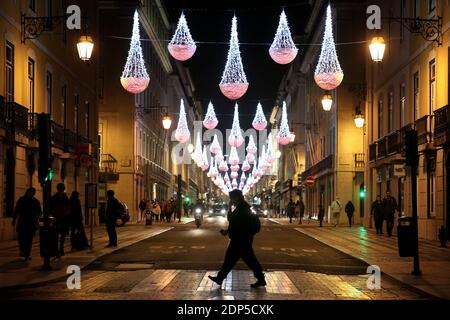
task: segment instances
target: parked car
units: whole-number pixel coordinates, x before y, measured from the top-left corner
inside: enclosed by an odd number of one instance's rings
[[[128,207],[124,202],[120,202],[122,209],[119,214],[118,220],[120,220],[121,221],[119,225],[122,226],[124,226],[130,219],[129,211]]]

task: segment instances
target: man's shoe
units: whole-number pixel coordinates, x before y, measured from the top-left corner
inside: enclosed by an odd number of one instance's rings
[[[265,279],[261,279],[256,282],[257,283],[251,284],[252,289],[253,288],[257,288],[262,286],[266,286],[267,283],[266,283]]]
[[[220,287],[222,284],[223,280],[221,280],[217,277],[208,275],[210,276],[207,277],[212,281],[219,285]]]

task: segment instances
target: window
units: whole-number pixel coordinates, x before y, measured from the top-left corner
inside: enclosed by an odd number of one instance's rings
[[[430,96],[429,104],[430,102],[429,110],[429,114],[432,115],[434,110],[435,110],[436,86],[436,66],[435,59],[433,59],[429,64],[429,98]]]
[[[436,0],[428,0],[428,13],[433,13],[431,12],[435,11],[436,7]]]
[[[393,112],[394,96],[393,92],[389,92],[388,109],[388,133],[391,133],[393,130]]]
[[[435,186],[436,182],[435,175],[434,173],[431,173],[429,177],[429,192],[429,218],[434,217],[436,217],[435,206]]]
[[[33,59],[29,58],[28,59],[28,76],[29,96],[29,112],[34,113],[35,111],[35,63]]]
[[[74,96],[74,109],[73,128],[78,135],[79,127],[78,129],[79,115],[79,96],[80,95],[76,94]]]
[[[400,16],[402,20],[406,15],[406,0],[401,0],[400,3]],[[404,39],[404,28],[402,24],[400,24],[400,41],[402,42]]]
[[[420,1],[422,0],[414,0],[413,7],[413,17],[416,18],[420,18]]]
[[[406,124],[406,116],[405,112],[406,102],[406,86],[403,82],[400,87],[400,115],[401,127],[405,126]]]
[[[52,73],[49,71],[47,71],[46,74],[46,110],[50,115],[51,119],[53,119],[52,108]]]
[[[382,138],[383,134],[383,101],[382,97],[380,97],[378,103],[378,137],[379,139]]]
[[[413,103],[414,113],[414,121],[418,119],[419,113],[419,72],[415,72],[413,77],[414,95]]]
[[[5,94],[6,102],[13,102],[14,100],[14,47],[11,43],[7,42],[6,41],[5,60]]]
[[[66,124],[67,114],[66,115],[67,109],[67,86],[66,84],[62,84],[61,89],[61,122],[64,128],[66,128]]]
[[[30,9],[34,12],[36,12],[36,1],[34,0],[28,0],[28,4],[29,8]]]

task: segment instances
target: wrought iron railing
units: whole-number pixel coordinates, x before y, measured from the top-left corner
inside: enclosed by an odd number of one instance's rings
[[[64,130],[63,126],[60,125],[53,121],[51,123],[52,134],[52,138],[53,146],[58,147],[56,148],[64,149],[65,138],[64,137]]]
[[[371,162],[376,160],[377,158],[377,145],[375,141],[374,143],[370,144],[369,147],[369,161]]]
[[[377,145],[377,156],[378,158],[382,158],[386,157],[387,153],[387,138],[386,136],[378,140]]]
[[[393,132],[387,136],[387,154],[389,155],[394,154],[399,152],[400,144],[400,132],[398,131],[394,131],[396,132]]]
[[[439,109],[434,112],[434,138],[435,140],[439,140],[439,144],[441,144],[441,142],[445,142],[446,141],[441,138],[449,137],[450,135],[450,105],[445,106]]]
[[[430,143],[432,139],[432,118],[429,114],[415,121],[415,125],[418,135],[418,145],[423,144]]]

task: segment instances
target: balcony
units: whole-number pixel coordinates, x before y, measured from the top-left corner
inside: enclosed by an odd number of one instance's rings
[[[322,172],[328,169],[332,169],[333,167],[333,155],[330,155],[318,163],[311,167],[309,169],[302,173],[302,180],[304,180],[309,176],[313,176]]]
[[[71,130],[67,129],[65,129],[64,132],[64,150],[70,152],[75,152],[76,147],[78,139],[77,138],[77,134]]]
[[[377,144],[378,148],[377,149],[377,158],[380,159],[386,157],[387,153],[387,138],[386,136],[378,140]]]
[[[60,125],[53,121],[51,122],[52,138],[52,142],[53,146],[62,149],[64,149],[65,138],[64,137],[64,130],[63,126]]]
[[[106,182],[117,181],[119,180],[119,174],[116,173],[118,161],[110,154],[101,154],[100,161],[100,165],[99,180],[102,181]]]
[[[401,144],[400,139],[400,131],[395,131],[387,136],[387,151],[388,155],[391,155],[399,152]]]
[[[430,115],[427,115],[415,121],[415,124],[418,135],[418,145],[430,143],[432,139],[432,119]]]
[[[439,109],[434,112],[434,141],[436,146],[439,146],[450,143],[450,105],[445,106]]]
[[[28,123],[28,109],[14,102],[4,102],[4,99],[0,99],[0,128],[6,129],[6,133],[13,134],[18,134],[27,137],[29,136]]]
[[[369,147],[369,162],[376,161],[377,153],[376,154],[377,149],[377,145],[375,141],[374,143],[370,144]]]

